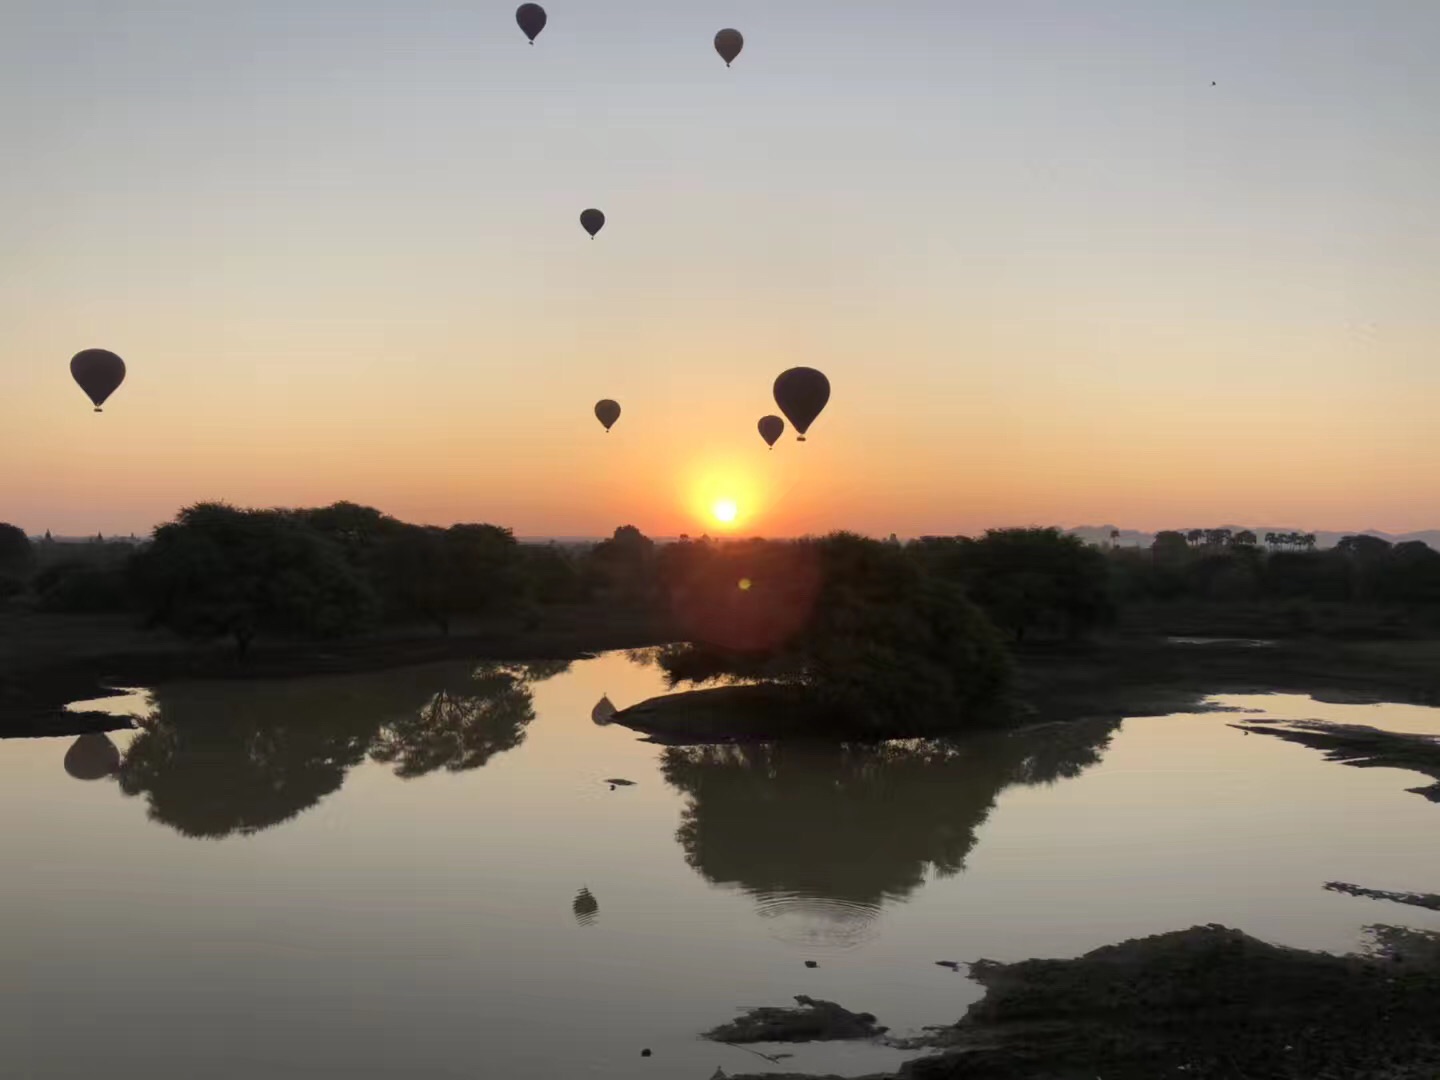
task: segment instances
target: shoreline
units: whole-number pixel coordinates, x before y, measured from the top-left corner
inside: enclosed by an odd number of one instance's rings
[[[243,663],[224,645],[197,646],[168,635],[138,630],[130,620],[9,614],[0,619],[0,738],[112,730],[125,724],[104,713],[67,711],[68,703],[116,695],[112,687],[148,687],[178,681],[224,679],[283,679],[389,669],[454,660],[582,660],[603,652],[654,647],[676,639],[673,627],[645,614],[585,606],[550,610],[528,625],[498,622],[468,624],[446,638],[429,627],[398,627],[384,633],[339,642],[260,642]],[[957,733],[999,726],[1024,727],[1091,718],[1118,718],[1202,710],[1206,697],[1228,693],[1306,693],[1325,700],[1440,705],[1440,638],[1274,639],[1261,648],[1242,640],[1187,644],[1153,632],[1130,632],[1086,643],[1025,646],[1015,651],[1015,682],[997,717],[958,726]],[[785,708],[752,709],[765,693],[747,687],[719,687],[660,696],[623,710],[616,720],[659,742],[749,741],[821,734],[826,726],[782,691]],[[754,714],[737,720],[730,699]]]
[[[105,713],[67,711],[68,704],[120,695],[116,687],[151,687],[179,681],[287,679],[392,669],[465,659],[511,661],[582,660],[603,652],[653,647],[671,640],[673,635],[655,619],[583,609],[555,612],[551,618],[529,627],[498,623],[470,625],[444,637],[432,628],[399,627],[386,634],[332,642],[260,642],[242,663],[232,648],[221,645],[194,645],[168,635],[145,633],[124,622],[59,616],[9,618],[0,624],[0,648],[16,656],[0,667],[0,738],[73,734],[122,729],[127,723]],[[17,642],[30,623],[46,632],[27,642]],[[62,641],[67,617],[77,624],[74,642]]]

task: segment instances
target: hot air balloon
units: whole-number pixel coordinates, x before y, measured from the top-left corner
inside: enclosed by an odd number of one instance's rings
[[[80,736],[68,751],[64,759],[64,768],[67,774],[76,779],[84,781],[96,781],[115,774],[121,768],[121,756],[119,750],[104,734],[91,733]]]
[[[744,44],[743,35],[737,30],[728,28],[718,31],[713,42],[716,50],[729,67],[742,51]]]
[[[118,355],[103,349],[87,349],[72,357],[70,368],[72,376],[93,402],[96,412],[101,412],[103,404],[123,382],[126,374],[125,364]]]
[[[590,235],[592,240],[604,226],[606,222],[606,217],[600,210],[591,208],[582,212],[580,219],[582,226]]]
[[[588,888],[582,888],[572,902],[572,910],[577,921],[582,926],[591,926],[598,920],[599,908],[598,902]]]
[[[606,399],[598,402],[594,408],[595,415],[608,433],[621,416],[621,406],[613,400]]]
[[[774,397],[782,412],[798,433],[798,441],[805,441],[806,432],[828,403],[831,390],[827,377],[815,369],[800,367],[785,371],[776,380],[774,386]]]
[[[784,433],[784,421],[778,416],[768,415],[760,419],[757,426],[760,435],[771,449]]]
[[[520,6],[516,13],[517,24],[526,35],[532,46],[535,39],[543,30],[547,23],[547,15],[545,11],[540,5],[533,3],[525,3]]]

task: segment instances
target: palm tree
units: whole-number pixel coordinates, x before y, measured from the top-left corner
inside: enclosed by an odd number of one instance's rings
[[[1187,541],[1193,546],[1198,546],[1205,540],[1205,534],[1204,530],[1198,529],[1191,529],[1186,534]]]
[[[1304,534],[1298,538],[1300,543],[1306,551],[1314,551],[1318,540],[1314,534]]]

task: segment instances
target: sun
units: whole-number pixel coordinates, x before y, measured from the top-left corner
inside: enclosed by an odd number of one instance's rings
[[[738,515],[738,507],[734,499],[719,499],[712,505],[711,512],[716,521],[723,524],[731,524],[735,522]]]

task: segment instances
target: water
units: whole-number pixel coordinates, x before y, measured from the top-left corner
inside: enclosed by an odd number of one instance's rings
[[[603,694],[621,708],[662,690],[658,673],[618,655],[506,677],[492,667],[458,664],[348,677],[267,683],[179,685],[105,701],[118,714],[159,716],[153,731],[110,736],[126,757],[120,778],[79,781],[64,766],[75,739],[0,741],[0,1038],[6,1078],[63,1080],[100,1075],[167,1080],[316,1077],[696,1078],[768,1068],[763,1060],[695,1037],[749,1004],[782,1004],[802,992],[875,1013],[898,1033],[955,1020],[979,994],[971,982],[934,962],[1072,955],[1129,937],[1218,921],[1285,945],[1349,952],[1372,922],[1440,929],[1440,914],[1323,891],[1332,879],[1385,889],[1440,892],[1433,838],[1437,808],[1410,792],[1414,774],[1331,764],[1318,751],[1229,727],[1242,717],[1324,718],[1411,731],[1440,731],[1440,709],[1324,704],[1292,695],[1220,699],[1244,713],[1209,713],[1047,729],[1023,738],[979,740],[945,752],[933,747],[664,750],[591,716]],[[865,1045],[800,1048],[777,1068],[859,1074],[896,1066],[900,1052]]]

